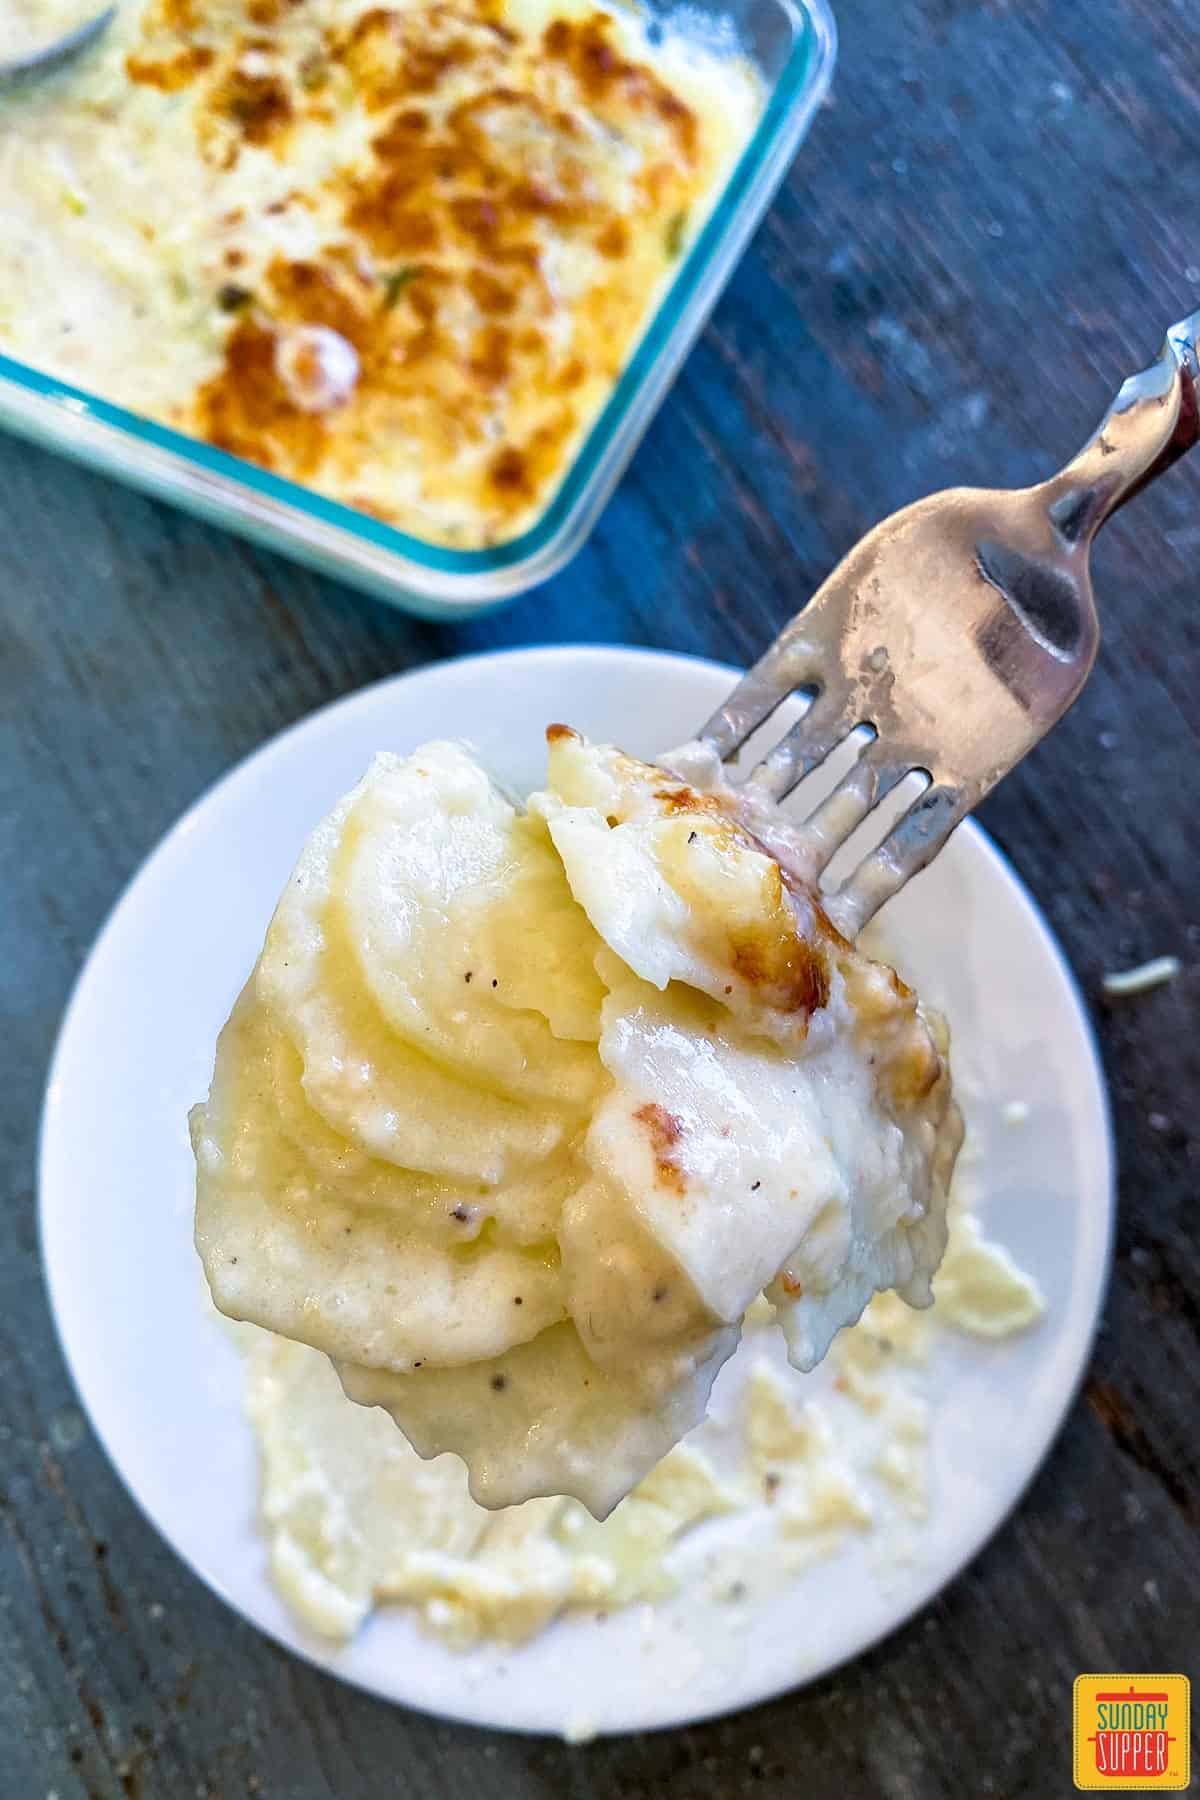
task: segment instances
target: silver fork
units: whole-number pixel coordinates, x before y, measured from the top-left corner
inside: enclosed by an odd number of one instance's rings
[[[1093,664],[1100,632],[1087,563],[1092,539],[1107,517],[1200,440],[1199,310],[1170,329],[1156,362],[1125,382],[1097,431],[1075,458],[1049,480],[1023,490],[948,489],[895,513],[867,534],[788,624],[704,727],[699,741],[727,762],[790,695],[807,691],[812,703],[739,788],[751,801],[781,801],[856,728],[865,725],[874,735],[828,797],[790,834],[809,869],[818,875],[850,834],[897,783],[915,770],[929,778],[925,790],[825,902],[833,922],[851,939],[890,897],[937,854],[956,825],[1050,729],[1079,695]]]

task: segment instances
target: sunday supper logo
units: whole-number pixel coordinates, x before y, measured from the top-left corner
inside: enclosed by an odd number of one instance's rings
[[[1190,1682],[1184,1675],[1142,1674],[1083,1674],[1074,1684],[1074,1781],[1077,1789],[1186,1790],[1190,1780]]]

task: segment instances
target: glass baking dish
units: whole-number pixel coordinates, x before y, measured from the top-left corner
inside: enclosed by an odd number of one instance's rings
[[[836,30],[826,0],[689,0],[682,8],[670,0],[651,0],[642,11],[683,31],[690,21],[726,21],[764,81],[764,114],[724,190],[639,342],[608,402],[540,519],[519,537],[485,549],[461,550],[430,544],[302,486],[105,401],[0,353],[0,425],[428,618],[465,618],[509,599],[556,573],[583,544],[776,189],[829,85],[836,51]]]

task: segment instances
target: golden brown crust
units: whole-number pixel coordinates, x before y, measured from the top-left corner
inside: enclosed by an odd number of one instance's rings
[[[768,879],[778,882],[778,901],[770,910],[768,926],[730,936],[731,965],[747,984],[762,991],[780,1011],[810,1016],[827,1005],[830,997],[830,962],[826,946],[805,936],[793,912],[784,899],[784,889],[776,867]]]
[[[782,868],[772,854],[733,812],[728,801],[719,794],[703,793],[680,781],[657,785],[654,797],[669,816],[702,814],[724,834],[731,846],[752,850],[768,860],[767,887],[761,917],[745,932],[730,934],[730,963],[737,974],[779,1010],[808,1017],[828,1004],[831,988],[831,950],[840,950],[846,943],[829,920],[815,893]]]
[[[674,255],[671,231],[706,194],[699,120],[648,66],[623,54],[609,15],[554,19],[539,38],[521,38],[504,24],[498,0],[430,0],[416,7],[371,6],[349,25],[323,31],[318,51],[297,55],[288,0],[241,0],[242,18],[210,20],[201,0],[160,0],[145,17],[141,41],[126,63],[130,81],[174,92],[195,84],[197,152],[218,170],[234,167],[247,146],[283,159],[299,131],[334,122],[347,85],[377,125],[366,152],[320,182],[320,210],[342,220],[307,265],[274,261],[227,337],[222,366],[196,395],[187,426],[214,445],[291,478],[328,483],[332,463],[349,486],[381,433],[411,441],[412,462],[444,497],[488,521],[486,536],[503,535],[556,481],[602,383],[616,379],[655,283]],[[279,337],[295,324],[327,326],[354,348],[359,366],[352,388],[324,409],[299,407],[278,369]],[[556,265],[575,250],[596,271],[575,302],[571,330],[563,331]],[[632,124],[645,134],[619,183],[598,175],[602,143],[627,140]],[[376,495],[371,511],[387,518],[388,505]],[[314,195],[294,194],[286,204],[304,206]]]
[[[786,868],[744,822],[733,794],[700,790],[624,753],[606,752],[616,781],[628,791],[641,794],[665,820],[677,822],[686,849],[701,834],[709,845],[732,856],[750,851],[761,861],[762,879],[743,921],[728,928],[726,958],[730,972],[766,1006],[793,1019],[802,1037],[811,1018],[830,1004],[836,975],[841,979],[854,1030],[869,1045],[880,1095],[899,1123],[922,1114],[938,1132],[946,1123],[952,1106],[944,1030],[921,1012],[916,994],[889,964],[872,959],[837,930],[823,907],[818,891],[793,869]],[[688,862],[685,852],[673,858],[671,879],[686,893]],[[554,724],[546,732],[550,745],[580,740],[576,731]],[[724,989],[727,1000],[736,992],[732,984]],[[949,1133],[957,1146],[957,1126]]]
[[[876,1077],[896,1113],[903,1113],[925,1104],[941,1079],[949,1082],[945,1064],[913,992],[889,965],[871,960],[852,947],[837,962],[858,1029],[880,1046]]]
[[[210,46],[196,45],[180,51],[175,55],[156,60],[131,55],[126,59],[125,68],[129,79],[136,84],[157,87],[165,92],[177,92],[189,85],[197,75],[211,66],[215,60],[216,52]]]
[[[913,991],[890,965],[869,958],[838,931],[826,913],[817,891],[775,860],[771,852],[737,816],[725,795],[698,792],[683,782],[674,782],[657,787],[656,796],[668,813],[717,815],[733,837],[769,858],[779,887],[778,904],[767,907],[767,926],[758,925],[744,940],[731,939],[731,961],[738,974],[783,1009],[809,1017],[829,1003],[833,968],[841,975],[857,1029],[881,1046],[877,1066],[880,1088],[896,1117],[924,1108],[941,1120],[950,1106],[948,1066]]]
[[[684,1125],[679,1116],[671,1113],[659,1103],[648,1102],[633,1112],[633,1118],[647,1127],[661,1185],[683,1195],[687,1184],[685,1173],[671,1153],[683,1136]]]

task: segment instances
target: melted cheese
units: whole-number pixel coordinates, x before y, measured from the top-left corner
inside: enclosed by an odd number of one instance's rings
[[[0,350],[436,542],[474,547],[517,535],[540,516],[613,387],[678,260],[717,197],[757,118],[761,96],[748,64],[672,36],[652,46],[633,13],[565,0],[306,0],[129,0],[100,45],[56,76],[0,96]]]

